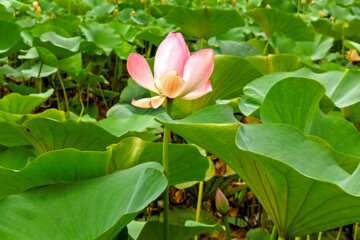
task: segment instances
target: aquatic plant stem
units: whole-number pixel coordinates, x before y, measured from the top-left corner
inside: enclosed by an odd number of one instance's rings
[[[323,239],[322,238],[322,232],[319,232],[318,239],[319,240]]]
[[[55,79],[55,75],[53,75],[51,79],[53,88],[54,88],[55,93],[56,97],[57,105],[57,109],[60,110],[60,104],[59,95],[55,84],[54,77]]]
[[[66,91],[61,75],[59,70],[57,72],[58,78],[60,82],[62,89],[64,97],[66,112],[67,117],[69,117],[70,112],[69,111],[69,107],[67,95]],[[57,68],[59,69],[59,67]]]
[[[201,209],[202,197],[203,191],[203,187],[204,183],[202,180],[199,184],[199,190],[198,195],[197,208],[195,220],[197,222],[199,222]],[[202,38],[200,44],[200,50],[203,49],[204,45],[204,38]],[[198,236],[195,236],[194,240],[198,240]]]
[[[100,93],[102,97],[106,110],[110,109],[109,108],[104,94],[100,83],[98,82],[97,81],[98,88],[99,86]]]
[[[68,15],[71,15],[71,0],[68,0]]]
[[[81,111],[78,117],[77,122],[81,122],[80,121],[85,109],[84,104],[82,100],[82,94],[81,87],[78,88],[79,94],[79,100],[81,107]]]
[[[229,225],[229,222],[226,214],[222,216],[224,217],[223,218],[226,230],[227,240],[231,240],[231,233]]]
[[[345,38],[345,31],[343,28],[342,33],[342,42],[341,55],[344,56],[345,56],[345,48],[344,44]]]
[[[43,62],[40,62],[40,65],[38,74],[36,82],[36,89],[38,93],[41,93],[42,91],[42,84],[41,73],[43,66]]]
[[[201,41],[200,46],[200,50],[203,49],[204,45],[204,38],[202,38]]]
[[[342,225],[339,229],[337,236],[335,240],[340,240],[341,234],[343,229]]]
[[[277,228],[274,226],[272,230],[271,237],[270,235],[270,240],[276,240],[277,234]]]
[[[269,44],[269,39],[267,39],[266,44],[263,51],[263,55],[265,55],[267,51]]]
[[[171,139],[170,138],[170,131],[171,130],[166,127],[164,127],[163,146],[163,152],[162,156],[164,173],[167,179],[169,178],[168,151],[168,146]],[[163,238],[165,240],[169,240],[169,186],[168,184],[164,192],[164,219]],[[166,112],[171,116],[172,99],[168,99],[168,101],[166,107]]]
[[[357,240],[358,224],[359,223],[355,223],[354,237],[354,238],[352,239]]]
[[[196,216],[195,221],[198,222],[199,222],[200,218],[200,216],[202,200],[203,191],[204,183],[203,181],[200,181],[199,184],[198,198],[197,205]],[[198,240],[198,236],[195,236],[194,240]]]

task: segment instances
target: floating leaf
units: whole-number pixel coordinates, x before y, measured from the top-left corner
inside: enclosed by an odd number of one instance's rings
[[[268,93],[265,98],[261,108],[261,118],[264,123],[282,123],[291,125],[296,127],[302,132],[307,135],[311,135],[319,137],[328,143],[324,145],[330,145],[334,150],[347,155],[360,157],[360,149],[357,147],[360,142],[360,136],[353,124],[337,116],[326,115],[322,113],[319,107],[319,101],[323,98],[325,91],[324,86],[314,80],[302,78],[296,78],[292,77],[280,81],[273,86]],[[339,166],[346,164],[346,170],[351,173],[356,169],[359,163],[359,159],[346,157],[346,162],[339,156],[340,160]],[[350,159],[351,164],[348,163]]]
[[[181,6],[166,5],[157,5],[164,15],[165,20],[181,28],[181,31],[186,34],[200,39],[202,38],[206,39],[226,32],[230,29],[235,27],[244,26],[244,21],[240,14],[236,10],[221,9],[217,8],[207,7],[196,9],[192,9]]]
[[[17,170],[0,167],[0,181],[3,186],[0,191],[0,198],[9,195],[17,194],[29,189],[40,186],[51,185],[55,184],[73,182],[85,179],[102,176],[106,174],[111,152],[83,152],[73,149],[66,149],[47,153],[46,153],[38,157],[23,168],[19,170]]]
[[[38,78],[39,76],[42,77],[47,77],[51,75],[52,74],[57,72],[57,68],[43,64],[43,66],[41,62],[39,62],[35,64],[29,69],[27,69],[21,70],[21,74],[22,73],[24,78]],[[40,76],[39,74],[40,71]],[[41,72],[40,70],[41,68]]]
[[[35,157],[35,156],[34,152],[27,148],[23,147],[15,147],[13,148],[9,148],[4,151],[0,152],[0,167],[11,169],[18,170],[24,167],[28,162],[30,158]]]
[[[67,38],[60,35],[55,32],[49,31],[51,32],[47,32],[41,35],[40,40],[43,42],[49,42],[54,46],[71,51],[72,52],[77,52],[79,49],[82,39],[81,37],[77,37]]]
[[[347,108],[353,106],[359,102],[360,102],[360,97],[357,93],[360,84],[357,84],[357,80],[360,75],[360,71],[354,70],[350,70],[345,72],[333,71],[318,74],[304,68],[294,72],[276,73],[261,77],[248,84],[244,89],[245,96],[240,103],[240,110],[246,115],[254,114],[261,104],[265,96],[271,87],[277,82],[288,77],[302,77],[316,80],[325,86],[326,90],[326,94],[334,103],[338,108]]]
[[[157,198],[163,191],[167,184],[166,178],[161,171],[161,166],[155,163],[146,163],[127,170],[121,171],[102,177],[66,184],[39,188],[17,195],[10,196],[0,201],[0,210],[3,214],[0,220],[0,235],[7,239],[15,239],[24,238],[36,240],[41,239],[76,239],[80,240],[93,239],[112,239],[148,204]]]
[[[39,94],[21,95],[17,93],[8,94],[0,100],[0,110],[8,113],[17,114],[26,114],[31,112],[38,106],[44,102],[52,95],[54,91],[53,89],[50,89],[44,93]]]
[[[169,144],[169,185],[174,185],[187,182],[204,180],[206,172],[209,166],[208,160],[205,156],[201,155],[199,151],[195,146],[182,144]],[[146,142],[138,138],[126,138],[116,145],[111,146],[112,151],[111,166],[112,169],[126,169],[142,163],[152,161],[162,163],[162,143],[158,143]]]
[[[271,54],[267,56],[252,56],[245,59],[252,64],[259,71],[264,75],[276,72],[293,71],[297,70],[298,69],[302,66],[300,58],[298,56],[287,54],[283,54],[275,55]]]
[[[193,221],[187,221],[184,226],[180,225],[174,225],[170,224],[169,229],[169,233],[170,237],[169,240],[179,240],[190,239],[193,237],[202,233],[211,233],[215,231],[224,231],[224,227],[217,224],[211,225],[201,223]],[[129,235],[136,240],[163,240],[163,223],[161,222],[152,221],[144,223],[132,221],[128,225]],[[142,232],[137,232],[140,230]]]
[[[121,47],[121,43],[122,41],[120,36],[116,34],[114,30],[108,26],[106,25],[94,22],[90,22],[92,23],[83,23],[80,27],[83,33],[88,41],[93,42],[100,48],[104,51],[106,55],[109,55],[112,50]]]
[[[246,14],[252,18],[263,30],[268,39],[270,37],[275,33],[281,33],[297,41],[312,41],[314,37],[313,31],[311,27],[307,26],[306,24],[300,17],[280,11],[275,9],[262,8],[258,8],[248,11]]]
[[[59,61],[59,69],[69,74],[72,74],[76,76],[79,74],[82,69],[82,54],[80,53],[78,53],[74,55],[67,58],[63,59]]]
[[[106,147],[118,140],[118,137],[111,134],[102,128],[92,123],[59,122],[51,119],[41,118],[36,118],[26,121],[24,124],[23,136],[25,135],[28,140],[40,154],[50,151],[67,148],[73,148],[81,150],[98,151],[105,150]]]
[[[0,58],[5,57],[6,57],[16,51],[20,50],[23,44],[22,40],[20,36],[20,27],[16,24],[12,22],[2,21],[0,21],[0,33],[1,37],[0,46]]]
[[[132,136],[136,136],[150,141],[156,140],[158,138],[153,131],[160,128],[160,124],[153,119],[156,117],[149,115],[139,115],[135,114],[125,118],[119,118],[109,117],[99,121],[95,123],[113,135],[119,137],[124,138]]]
[[[360,195],[358,183],[359,174],[357,169],[351,176],[341,168],[337,164],[326,149],[309,140],[298,130],[294,127],[282,124],[250,124],[241,126],[237,123],[228,123],[227,119],[232,113],[228,107],[226,115],[222,115],[223,120],[219,119],[218,109],[213,106],[198,112],[182,120],[174,121],[164,114],[159,117],[162,123],[174,132],[206,149],[221,159],[240,175],[253,191],[273,221],[282,237],[295,237],[329,229],[359,221]],[[214,117],[218,118],[219,124],[211,122]]]

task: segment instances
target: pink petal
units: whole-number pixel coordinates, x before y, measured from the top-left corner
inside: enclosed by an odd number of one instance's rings
[[[150,68],[149,65],[146,60],[142,55],[136,53],[132,53],[131,55],[130,53],[127,63],[127,68],[130,75],[139,85],[154,92],[158,93],[157,89],[155,88],[154,79]]]
[[[165,74],[169,72],[174,71],[178,73],[182,77],[183,75],[184,67],[187,60],[190,56],[189,50],[183,37],[181,33],[177,33],[171,32],[162,42],[159,46],[155,56],[154,71],[155,79],[159,79]]]
[[[185,95],[198,89],[205,85],[208,80],[213,72],[214,64],[214,52],[210,49],[205,49],[197,52],[191,56],[188,60],[185,65],[183,78],[185,82],[184,90],[182,95]]]
[[[189,100],[193,100],[199,98],[212,91],[213,90],[211,84],[209,80],[208,80],[205,85],[197,90],[192,92],[191,92],[183,97],[182,98],[182,99]]]
[[[161,79],[156,80],[156,85],[160,92],[170,98],[176,98],[183,90],[184,85],[185,83],[183,79],[174,71],[170,71],[172,72],[167,73],[160,78]]]
[[[166,96],[160,95],[162,96],[156,96],[151,98],[147,98],[136,100],[133,99],[132,101],[132,105],[142,108],[153,108],[155,109],[159,107],[163,104],[166,99]]]

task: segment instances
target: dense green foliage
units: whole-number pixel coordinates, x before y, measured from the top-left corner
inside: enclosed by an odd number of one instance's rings
[[[323,239],[335,239],[339,227],[347,226],[340,239],[356,237],[357,224],[360,220],[360,135],[358,129],[360,122],[360,56],[360,2],[356,0],[203,0],[125,0],[121,1],[91,0],[0,0],[0,239],[58,240],[113,239],[162,240],[163,199],[161,195],[168,184],[173,192],[173,200],[170,213],[170,238],[174,240],[189,239],[204,232],[200,239],[224,239],[222,221],[216,217],[214,199],[216,189],[220,187],[230,200],[229,217],[232,229],[247,229],[247,239],[270,239],[269,230],[277,228],[280,239],[299,237],[324,232]],[[182,32],[191,52],[210,47],[215,53],[215,66],[210,79],[213,91],[196,100],[174,99],[170,115],[163,106],[157,109],[142,109],[131,105],[131,100],[154,96],[151,92],[138,85],[127,73],[126,62],[130,53],[141,53],[153,67],[156,50],[168,32]],[[169,175],[165,176],[162,166],[162,139],[164,126],[171,130],[169,150]],[[200,222],[194,222],[199,181],[205,181]],[[222,160],[228,166],[221,174],[215,173]],[[234,238],[241,237],[233,232]]]

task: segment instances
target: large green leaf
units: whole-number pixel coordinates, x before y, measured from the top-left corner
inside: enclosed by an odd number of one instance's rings
[[[2,186],[0,190],[0,198],[10,195],[17,194],[25,191],[25,190],[40,186],[79,181],[79,180],[102,176],[106,174],[111,154],[111,151],[101,152],[83,152],[73,149],[66,149],[46,153],[38,157],[23,168],[19,170],[0,167],[0,182]],[[0,154],[0,157],[7,157],[5,156]]]
[[[207,39],[214,36],[227,32],[230,28],[238,27],[244,25],[244,20],[238,12],[234,10],[223,9],[217,8],[207,7],[196,9],[191,9],[183,6],[167,5],[156,5],[162,12],[166,21],[179,27],[180,27],[182,32],[188,35],[193,36],[200,39],[202,38]]]
[[[4,122],[0,121],[0,133],[1,131],[0,138],[0,145],[2,145],[8,147],[15,147],[19,146],[30,145],[28,141],[24,136],[24,130],[22,126],[18,124],[8,122]]]
[[[104,3],[93,8],[91,11],[87,12],[86,17],[88,21],[93,21],[100,17],[105,16],[109,14],[114,11],[115,7],[115,5],[111,3],[107,2],[104,2]]]
[[[247,57],[246,60],[252,64],[259,72],[264,75],[276,72],[293,71],[298,70],[301,66],[301,61],[299,57],[295,55],[286,54],[282,54],[276,55],[270,54],[267,56],[255,56]]]
[[[54,109],[48,109],[40,113],[32,114],[14,114],[10,113],[0,110],[0,122],[5,122],[21,124],[27,120],[37,118],[48,118],[60,121],[65,121],[65,112]]]
[[[50,89],[44,93],[39,94],[21,95],[17,93],[8,94],[0,100],[0,111],[3,111],[8,113],[17,114],[26,114],[31,112],[37,107],[44,102],[52,95],[54,89]]]
[[[56,56],[49,50],[47,48],[41,47],[36,47],[36,50],[39,56],[41,63],[52,67],[57,67],[58,60]],[[42,72],[42,69],[41,70]]]
[[[39,62],[35,64],[30,68],[28,69],[21,70],[21,72],[24,78],[28,79],[29,78],[38,78],[39,76],[39,71],[40,73],[40,77],[47,77],[51,75],[52,74],[57,72],[57,68],[43,64],[43,66],[41,62]]]
[[[271,37],[271,42],[280,53],[286,53],[293,54],[300,57],[304,61],[310,62],[323,59],[330,49],[332,47],[334,39],[329,37],[316,34],[314,42],[297,42],[296,39],[292,39],[280,34],[277,34]]]
[[[55,120],[44,118],[36,118],[24,122],[22,134],[34,147],[40,154],[43,153],[54,150],[68,148],[74,148],[80,150],[101,151],[111,144],[116,142],[119,138],[113,135],[102,128],[92,123],[59,122]]]
[[[112,107],[109,110],[106,114],[108,118],[116,117],[117,118],[127,118],[134,114],[143,115],[150,115],[154,116],[165,111],[164,107],[160,107],[156,109],[148,108],[147,109],[135,107],[134,105],[130,104],[117,104]]]
[[[324,148],[306,138],[299,130],[292,126],[280,124],[259,124],[241,125],[237,123],[228,123],[226,119],[232,116],[231,109],[227,109],[226,118],[220,123],[211,123],[214,116],[220,121],[217,107],[208,107],[182,120],[174,121],[165,114],[159,117],[162,123],[176,133],[206,149],[224,161],[242,177],[256,195],[278,229],[281,236],[286,237],[300,236],[352,223],[360,220],[360,212],[359,171],[357,170],[351,175],[339,167],[328,151]]]
[[[270,236],[269,232],[266,231],[262,228],[255,228],[257,229],[252,229],[248,231],[246,235],[245,240],[270,240]]]
[[[112,50],[118,48],[120,48],[121,44],[122,41],[120,36],[116,34],[114,30],[110,27],[107,25],[94,22],[91,22],[87,23],[83,23],[80,27],[87,40],[94,43],[107,55],[109,55]]]
[[[258,50],[248,43],[243,41],[227,40],[217,40],[215,41],[214,42],[214,46],[219,47],[220,53],[223,55],[231,55],[243,57],[247,57],[251,56],[262,55],[262,53],[258,51]]]
[[[190,239],[193,237],[202,233],[211,233],[215,231],[224,231],[223,227],[217,224],[211,225],[200,223],[192,221],[187,221],[184,226],[182,225],[169,225],[169,233],[170,237],[169,240],[181,240]],[[163,223],[154,221],[146,222],[140,222],[132,221],[128,226],[129,235],[136,240],[163,240]]]
[[[113,135],[122,138],[124,138],[132,136],[136,136],[146,140],[152,141],[157,139],[156,132],[160,132],[160,124],[153,119],[156,117],[149,115],[141,115],[135,114],[125,118],[121,118],[109,117],[99,121],[95,123],[97,125],[101,127],[106,130]]]
[[[320,110],[319,106],[320,100],[324,97],[325,89],[318,81],[302,78],[296,78],[292,77],[280,81],[273,86],[268,93],[265,98],[261,108],[261,120],[265,123],[282,123],[292,125],[296,127],[302,132],[307,135],[311,135],[319,137],[324,140],[335,150],[344,154],[360,157],[360,150],[358,147],[360,143],[360,135],[353,124],[338,116],[326,115]],[[353,158],[353,163],[345,168],[350,172],[354,172],[360,160]],[[341,163],[349,165],[346,160]]]
[[[161,166],[156,163],[146,163],[124,171],[118,171],[109,175],[73,183],[39,188],[16,195],[10,196],[0,201],[0,210],[2,214],[0,221],[0,236],[5,239],[25,239],[32,240],[47,239],[62,240],[75,239],[79,240],[96,239],[111,240],[148,204],[159,196],[165,188],[167,184],[166,178],[161,170]]]
[[[105,150],[106,147],[118,141],[120,138],[110,133],[101,127],[93,123],[78,123],[69,121],[65,122],[49,118],[42,118],[46,116],[32,116],[21,125],[8,122],[0,122],[0,132],[5,133],[0,135],[0,144],[8,147],[12,147],[26,145],[31,145],[41,154],[49,151],[67,148],[74,148],[80,150],[98,151]]]
[[[200,154],[199,150],[195,146],[182,144],[169,144],[169,177],[168,175],[169,186],[192,181],[200,181],[205,179],[206,172],[209,167],[209,163],[206,157]],[[145,162],[153,161],[162,164],[162,143],[146,142],[138,138],[126,138],[118,144],[111,147],[112,151],[111,165],[110,168],[119,170],[129,168]]]
[[[4,21],[0,21],[0,33],[1,37],[0,46],[0,58],[5,57],[6,57],[14,52],[18,51],[22,46],[23,44],[22,40],[20,36],[20,27],[16,24],[13,22]]]
[[[281,33],[297,41],[312,41],[314,37],[313,31],[311,27],[307,26],[305,22],[299,17],[292,14],[285,13],[275,9],[261,8],[249,10],[246,14],[252,18],[263,30],[268,39],[270,37],[275,33]]]
[[[186,116],[204,107],[214,104],[217,99],[230,99],[238,97],[243,93],[243,87],[248,83],[261,76],[261,73],[250,63],[244,58],[235,56],[215,56],[215,66],[212,74],[210,80],[213,90],[212,92],[198,99],[190,101],[184,100],[175,100],[173,107],[173,112],[175,117],[178,118]]]
[[[79,74],[82,68],[82,54],[80,53],[78,53],[74,55],[67,58],[63,59],[59,61],[59,69],[69,74],[72,74],[76,76]]]
[[[0,152],[0,167],[18,170],[24,167],[32,157],[36,157],[35,156],[34,152],[30,149],[25,147],[12,147],[14,148],[9,148],[5,150]]]
[[[338,40],[342,39],[345,34],[345,38],[351,38],[358,37],[359,35],[360,20],[359,19],[355,19],[352,21],[347,21],[346,23],[348,27],[344,29],[343,28],[343,27],[345,23],[342,21],[338,21],[334,24],[330,19],[326,18],[323,18],[316,21],[311,22],[313,27],[314,27],[315,31],[319,32],[320,34],[333,37]]]
[[[360,71],[354,70],[349,70],[345,72],[335,71],[331,71],[318,74],[304,68],[294,72],[275,73],[257,79],[248,84],[244,89],[245,96],[240,104],[241,111],[246,115],[254,114],[259,108],[265,96],[269,90],[274,84],[283,79],[289,77],[302,77],[316,80],[325,86],[326,90],[326,96],[332,100],[337,107],[342,108],[346,108],[354,105],[360,101],[360,97],[357,93],[360,87],[356,80],[360,77]]]
[[[51,32],[47,32],[41,35],[40,40],[43,42],[49,42],[54,46],[73,52],[77,52],[79,49],[82,39],[81,37],[77,37],[67,38],[60,35],[54,32],[50,31]]]

